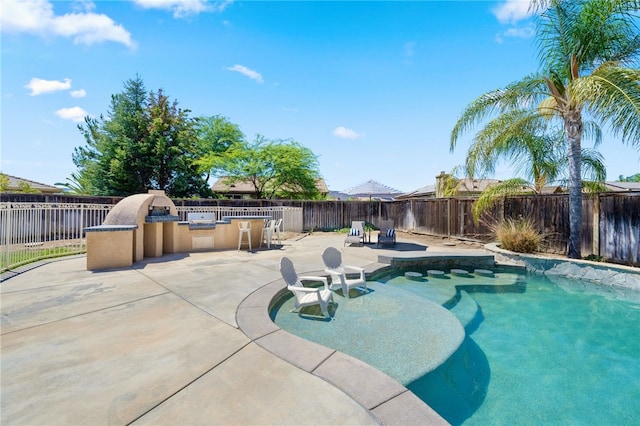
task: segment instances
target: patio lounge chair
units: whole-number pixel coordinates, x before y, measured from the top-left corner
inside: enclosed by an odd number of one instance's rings
[[[298,276],[291,260],[286,257],[282,257],[280,263],[280,271],[288,289],[292,292],[295,298],[295,309],[299,311],[302,307],[306,306],[319,305],[322,313],[325,317],[330,318],[328,310],[328,306],[333,300],[333,295],[328,286],[328,281],[326,277],[310,276]],[[316,288],[312,287],[304,287],[302,281],[307,281],[322,282],[325,286]]]
[[[396,244],[396,232],[395,232],[393,220],[381,220],[380,231],[378,235],[377,246],[378,248],[382,244],[392,244],[394,247]]]
[[[360,243],[364,244],[366,235],[364,228],[364,221],[352,221],[352,224],[347,236],[345,239],[344,245],[348,244]]]
[[[365,273],[365,269],[355,266],[343,265],[340,251],[333,247],[327,247],[323,253],[322,256],[325,266],[325,271],[330,274],[332,278],[330,287],[331,291],[337,288],[341,288],[343,293],[344,297],[349,298],[349,292],[353,287],[361,291],[367,291]],[[347,278],[348,273],[358,274],[358,278]]]

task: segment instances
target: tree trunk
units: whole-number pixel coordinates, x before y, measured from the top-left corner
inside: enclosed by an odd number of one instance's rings
[[[568,146],[569,172],[569,219],[570,231],[568,249],[568,257],[575,259],[581,258],[581,237],[582,215],[582,193],[581,170],[581,145],[582,127],[581,110],[571,110],[564,118],[565,133]]]

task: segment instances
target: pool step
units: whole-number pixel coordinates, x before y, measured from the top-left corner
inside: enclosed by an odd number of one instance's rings
[[[482,318],[482,314],[479,306],[475,300],[465,291],[461,289],[460,293],[460,297],[456,305],[450,308],[450,310],[458,319],[468,333],[469,333],[476,329]]]

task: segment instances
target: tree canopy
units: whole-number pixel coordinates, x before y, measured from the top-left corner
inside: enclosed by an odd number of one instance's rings
[[[190,111],[179,108],[177,101],[170,101],[161,88],[156,92],[146,92],[142,79],[138,76],[125,82],[123,92],[113,95],[107,117],[101,116],[97,119],[88,116],[79,128],[87,145],[74,149],[73,160],[79,170],[76,179],[84,183],[96,195],[128,195],[145,192],[150,189],[163,189],[168,195],[176,197],[202,196],[211,195],[208,185],[196,162],[198,154],[197,143],[196,120],[188,116]]]
[[[230,185],[239,182],[247,182],[253,185],[258,198],[280,198],[313,199],[320,195],[315,182],[320,176],[317,159],[312,151],[292,139],[284,139],[270,140],[261,135],[257,135],[254,142],[236,141],[223,153],[214,152],[202,159],[202,164],[211,169],[213,174],[225,177],[225,183]]]

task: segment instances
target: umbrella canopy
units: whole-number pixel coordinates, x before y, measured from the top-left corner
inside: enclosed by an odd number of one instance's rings
[[[345,191],[350,197],[355,198],[377,199],[384,200],[392,200],[397,195],[403,194],[402,192],[373,180],[369,180],[364,183],[351,188]]]

